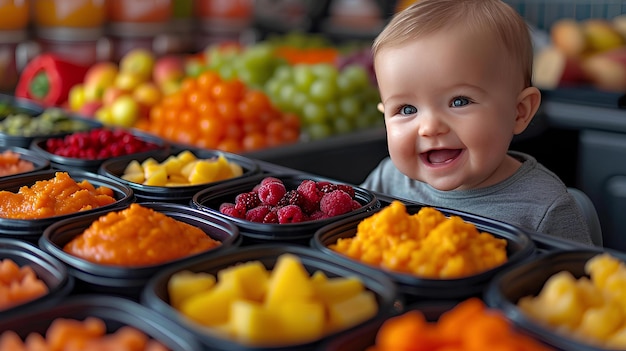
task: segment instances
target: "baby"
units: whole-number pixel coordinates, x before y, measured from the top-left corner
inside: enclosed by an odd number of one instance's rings
[[[460,210],[512,224],[527,229],[591,245],[590,231],[580,209],[562,181],[530,155],[508,150],[513,136],[522,133],[532,120],[541,102],[541,93],[531,84],[533,49],[527,24],[515,10],[501,0],[420,0],[395,16],[373,42],[374,64],[382,102],[390,157],[383,160],[361,185],[366,189],[438,207]]]

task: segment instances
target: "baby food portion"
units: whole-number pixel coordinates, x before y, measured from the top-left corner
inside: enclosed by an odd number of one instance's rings
[[[42,280],[38,278],[35,272],[31,266],[25,265],[20,267],[16,262],[8,258],[0,260],[0,311],[4,310],[35,299],[48,293],[49,290],[47,286]]]
[[[195,154],[188,150],[184,150],[176,155],[172,155],[162,162],[158,162],[153,158],[149,158],[141,162],[133,160],[127,165],[121,178],[131,182],[152,186],[164,186],[168,187],[181,186],[187,186],[215,182],[240,176],[244,173],[241,166],[234,162],[228,161],[224,155],[220,154],[218,157],[206,159],[198,158]]]
[[[465,222],[461,217],[455,216],[446,217],[443,213],[433,207],[422,207],[417,214],[410,215],[401,201],[393,201],[390,205],[359,223],[355,237],[337,239],[336,243],[329,246],[332,250],[368,264],[380,267],[390,271],[412,274],[420,277],[445,279],[465,277],[485,271],[507,262],[506,240],[497,238],[489,233],[479,232],[473,224]]]
[[[259,261],[242,262],[218,271],[217,276],[204,272],[180,271],[172,275],[168,283],[168,292],[171,305],[188,318],[206,327],[208,331],[222,337],[253,346],[282,346],[313,341],[331,333],[346,329],[374,317],[379,312],[376,297],[358,277],[328,277],[320,269],[310,275],[298,256],[291,254],[282,254],[277,260],[273,269],[269,270]]]
[[[159,264],[209,250],[222,244],[218,240],[211,239],[203,230],[142,205],[134,203],[124,210],[110,212],[94,221],[84,232],[76,236],[63,247],[64,251],[95,263],[125,266],[138,266]]]
[[[0,334],[0,351],[33,350],[48,350],[52,351],[71,350],[115,350],[138,351],[168,351],[168,348],[156,340],[152,339],[142,331],[130,326],[123,326],[113,332],[108,332],[105,321],[97,317],[88,317],[83,320],[59,317],[53,320],[44,335],[32,331],[23,341],[15,331],[8,330]]]
[[[303,180],[295,189],[288,189],[282,180],[274,177],[269,176],[263,179],[251,191],[238,194],[232,203],[225,202],[220,205],[219,211],[226,215],[254,222],[275,224],[296,223],[329,218],[351,212],[362,207],[355,197],[355,190],[352,186],[344,184],[337,184],[326,181]]]
[[[19,154],[11,150],[6,150],[0,153],[0,176],[5,176],[17,174],[26,172],[34,170],[35,166],[32,162],[22,159]]]
[[[575,278],[570,271],[562,271],[553,275],[545,282],[543,287],[537,296],[525,296],[518,301],[518,306],[527,316],[559,334],[582,342],[589,345],[606,349],[615,349],[622,350],[626,349],[626,264],[608,253],[603,253],[595,256],[586,262],[585,271],[589,276]]]
[[[38,219],[74,213],[98,208],[116,202],[112,188],[101,186],[96,188],[88,180],[76,181],[66,172],[56,172],[54,178],[35,182],[31,187],[23,186],[15,193],[8,191],[0,191],[0,217],[14,219]]]

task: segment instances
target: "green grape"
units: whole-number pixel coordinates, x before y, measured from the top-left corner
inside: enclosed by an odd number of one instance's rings
[[[303,123],[308,126],[320,124],[325,124],[328,117],[328,114],[324,106],[318,104],[313,102],[306,102],[302,108],[302,115]]]
[[[349,97],[343,97],[339,102],[340,114],[347,118],[354,119],[358,117],[361,112],[361,107],[362,101],[355,97],[347,96]]]
[[[353,87],[363,88],[372,86],[371,85],[368,74],[363,66],[354,64],[347,66],[341,71],[340,76],[346,77],[350,82]]]
[[[309,93],[312,99],[318,102],[322,102],[326,103],[334,100],[337,94],[337,86],[335,82],[331,80],[321,79],[317,79],[310,85]]]
[[[301,91],[305,92],[309,91],[310,87],[315,80],[315,76],[309,65],[296,65],[293,69],[293,79],[297,88]]]
[[[311,65],[311,69],[316,77],[325,80],[336,82],[339,74],[337,69],[334,65],[325,63],[321,63],[319,64]]]
[[[350,119],[342,117],[337,117],[333,119],[334,132],[339,133],[347,133],[351,132],[354,128],[353,124]]]

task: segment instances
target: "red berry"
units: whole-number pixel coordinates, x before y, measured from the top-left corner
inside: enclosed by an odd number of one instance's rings
[[[281,199],[286,193],[286,189],[283,183],[273,182],[270,182],[263,184],[259,187],[258,192],[258,196],[262,203],[268,205],[275,206]]]
[[[265,217],[270,211],[271,210],[269,206],[265,205],[261,205],[248,210],[245,215],[245,219],[249,221],[255,222],[262,223]]]
[[[296,205],[286,205],[288,206],[281,207],[278,211],[278,219],[280,224],[291,223],[297,223],[305,221],[305,217],[301,209]]]
[[[349,194],[341,190],[335,190],[325,194],[322,198],[320,202],[320,210],[327,215],[331,217],[347,213],[352,211],[352,199]]]

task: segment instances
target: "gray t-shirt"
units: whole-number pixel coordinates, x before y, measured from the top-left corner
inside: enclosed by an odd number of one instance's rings
[[[518,226],[525,229],[587,244],[592,244],[590,230],[576,201],[567,191],[566,185],[553,173],[531,156],[520,152],[509,151],[509,155],[521,161],[522,165],[511,177],[495,185],[479,189],[452,191],[440,191],[423,182],[411,179],[399,171],[394,165],[389,157],[385,158],[366,178],[361,187],[393,197],[436,207],[447,208],[474,214]]]

